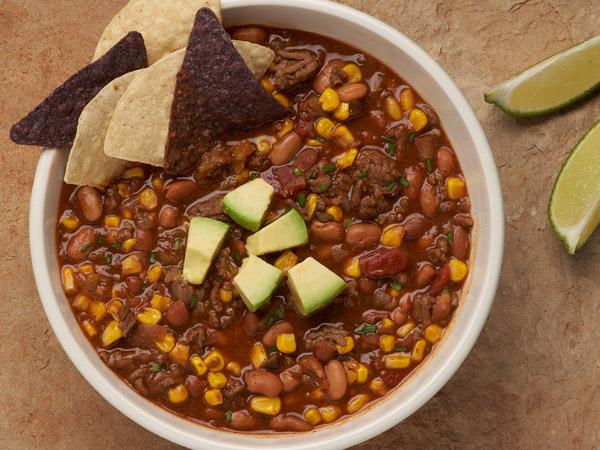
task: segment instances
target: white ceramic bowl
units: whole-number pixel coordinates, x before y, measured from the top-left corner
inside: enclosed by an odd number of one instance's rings
[[[504,230],[503,204],[497,171],[488,143],[479,123],[464,96],[437,63],[414,43],[396,30],[373,18],[350,8],[319,0],[222,0],[224,25],[259,24],[294,28],[323,34],[349,44],[383,61],[409,83],[438,113],[462,166],[469,188],[475,227],[469,293],[462,300],[448,330],[432,355],[394,392],[382,401],[345,421],[306,434],[264,435],[248,435],[205,428],[171,414],[138,395],[104,365],[81,331],[63,294],[55,252],[55,231],[58,199],[67,156],[66,151],[47,149],[43,151],[37,168],[32,194],[30,214],[30,243],[35,278],[45,311],[57,337],[74,364],[91,385],[109,402],[132,420],[164,438],[191,448],[232,449],[261,449],[269,445],[281,449],[344,448],[368,439],[392,427],[414,412],[438,392],[459,367],[473,346],[485,322],[494,298],[502,262]]]

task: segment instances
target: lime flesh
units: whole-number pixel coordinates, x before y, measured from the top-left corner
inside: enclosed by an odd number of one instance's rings
[[[583,245],[600,222],[600,121],[597,121],[578,143],[569,155],[556,179],[548,207],[548,217],[554,232],[564,244],[568,253],[572,254]]]
[[[600,35],[561,52],[527,69],[511,79],[484,94],[485,101],[494,104],[504,111],[517,116],[534,116],[552,112],[569,105],[597,88],[600,84]]]

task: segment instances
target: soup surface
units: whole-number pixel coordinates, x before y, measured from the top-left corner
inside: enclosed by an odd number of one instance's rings
[[[244,27],[227,30],[236,38],[269,45],[278,55],[260,84],[294,112],[290,118],[233,135],[205,154],[195,168],[177,177],[151,166],[132,166],[104,190],[64,184],[58,208],[57,251],[65,294],[80,325],[103,361],[138,393],[178,415],[212,427],[246,431],[306,431],[354,414],[394,389],[427,357],[443,334],[459,302],[470,256],[470,203],[460,165],[435,112],[406,82],[377,60],[341,42],[305,32],[274,28]],[[222,210],[222,196],[259,176],[276,189],[264,223],[268,225],[293,208],[303,217],[309,236],[307,244],[259,256],[286,274],[269,301],[254,312],[249,311],[232,283],[248,253],[245,243],[252,232],[241,227]],[[286,282],[288,270],[311,257],[345,280],[347,287],[327,304],[306,317],[299,313]],[[191,284],[182,276],[190,221],[198,215],[229,224],[229,232],[203,283]],[[310,280],[317,292],[322,278],[317,274]]]

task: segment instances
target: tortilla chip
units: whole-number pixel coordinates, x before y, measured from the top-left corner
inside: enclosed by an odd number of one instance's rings
[[[253,128],[268,122],[282,119],[290,115],[290,110],[281,104],[261,86],[246,65],[244,61],[233,45],[230,38],[213,12],[207,8],[202,8],[197,13],[182,66],[178,74],[172,106],[165,160],[165,170],[170,173],[181,173],[199,161],[203,153],[214,146],[217,141],[233,131]]]
[[[147,67],[147,59],[143,39],[140,33],[130,32],[122,39],[105,55],[94,63],[88,65],[72,76],[26,116],[11,128],[10,137],[16,144],[45,146],[69,149],[72,145],[76,134],[78,119],[83,109],[94,97],[98,92],[114,79],[131,71]]]
[[[118,103],[107,131],[104,146],[104,153],[109,156],[164,167],[166,145],[176,80],[185,56],[185,49],[181,49],[163,58],[139,74]],[[262,77],[273,60],[274,52],[268,48],[248,42],[234,41],[234,45],[252,70],[257,79]]]
[[[93,59],[97,59],[101,56],[116,42],[129,31],[135,30],[143,34],[149,61],[150,66],[161,58],[187,45],[188,38],[193,25],[196,12],[203,7],[210,7],[220,18],[220,0],[131,0],[111,21],[104,31],[97,45]]]
[[[66,167],[64,179],[65,183],[105,188],[112,179],[120,175],[130,163],[122,159],[107,157],[103,151],[105,134],[117,103],[135,77],[143,71],[138,70],[126,74],[114,80],[104,87],[88,104],[83,110],[79,118],[76,134]]]

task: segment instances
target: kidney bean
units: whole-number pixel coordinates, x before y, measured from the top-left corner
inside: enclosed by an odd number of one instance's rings
[[[451,247],[453,256],[457,258],[462,261],[466,261],[469,255],[469,238],[468,234],[464,228],[460,226],[454,226],[453,229],[453,235],[451,241]]]
[[[442,291],[445,287],[449,285],[450,277],[450,269],[448,265],[443,265],[438,271],[435,278],[432,283],[427,293],[433,296],[438,296]]]
[[[261,426],[260,419],[245,410],[242,410],[233,412],[231,416],[231,420],[230,424],[232,428],[242,431],[248,431]]]
[[[400,273],[406,270],[408,266],[408,255],[405,251],[398,248],[381,248],[364,256],[359,259],[360,268],[362,274],[368,277],[378,277]]]
[[[433,278],[436,274],[436,270],[432,265],[427,263],[422,265],[418,270],[416,278],[416,282],[418,286],[422,287],[428,284]]]
[[[247,311],[244,317],[243,323],[243,327],[246,333],[250,336],[254,336],[258,332],[259,324],[259,315],[256,313]]]
[[[445,177],[449,177],[455,173],[455,162],[454,157],[451,151],[447,147],[443,147],[438,150],[437,155],[437,167],[440,173]]]
[[[437,211],[438,205],[438,200],[435,188],[428,183],[424,183],[421,189],[420,196],[420,202],[421,208],[426,217],[433,217]]]
[[[434,322],[438,322],[446,318],[450,312],[451,306],[451,298],[450,294],[442,293],[433,307],[432,310],[431,320]]]
[[[354,249],[359,251],[366,250],[376,247],[378,245],[381,238],[382,230],[378,225],[370,223],[358,223],[350,226],[346,231],[345,238],[345,242]]]
[[[338,242],[344,239],[344,230],[343,226],[336,222],[322,222],[317,220],[313,220],[309,227],[310,232],[316,237],[322,240],[333,242]]]
[[[188,323],[189,319],[189,314],[187,308],[182,300],[178,300],[171,303],[168,308],[166,314],[166,318],[168,323],[174,327],[182,327]]]
[[[328,362],[326,368],[327,380],[328,384],[327,393],[327,397],[332,401],[339,401],[345,396],[347,389],[347,377],[343,364],[335,359]]]
[[[373,294],[374,292],[377,288],[377,281],[369,278],[367,278],[362,277],[358,279],[358,286],[361,293],[369,295]]]
[[[297,364],[296,365],[282,372],[281,372],[279,376],[283,384],[283,392],[290,392],[294,390],[300,383],[303,372],[302,368]]]
[[[246,27],[235,30],[232,35],[232,39],[250,42],[261,45],[265,45],[264,44],[266,40],[266,35],[265,31],[261,28],[257,27]]]
[[[82,228],[69,239],[66,250],[68,257],[74,261],[80,260],[87,256],[92,251],[95,238],[94,230],[90,228]],[[88,246],[88,243],[92,243],[93,244]],[[87,248],[83,248],[87,246]]]
[[[314,353],[317,358],[321,361],[326,362],[331,360],[335,355],[336,347],[332,344],[325,340],[322,339],[315,342],[314,349]]]
[[[76,196],[79,203],[79,206],[86,220],[90,222],[95,222],[100,219],[103,211],[103,207],[100,195],[95,188],[88,186],[82,186],[77,192]]]
[[[403,324],[406,320],[412,305],[412,300],[410,294],[404,294],[400,299],[396,308],[392,311],[391,316],[392,321],[396,324],[399,325]]]
[[[135,295],[139,294],[142,290],[143,285],[143,281],[138,277],[136,276],[131,276],[126,279],[126,284],[131,293]]]
[[[136,243],[135,244],[135,249],[142,251],[150,251],[153,246],[153,235],[152,231],[147,229],[145,230],[140,229],[136,229],[135,234]]]
[[[316,379],[324,380],[326,376],[325,369],[319,360],[313,355],[303,356],[299,361],[299,364],[302,369],[304,373],[308,374],[310,376],[318,378]]]
[[[407,186],[405,191],[406,195],[409,199],[413,200],[418,198],[420,193],[424,178],[424,174],[417,168],[412,167],[407,170],[406,178],[408,182],[408,186]]]
[[[149,343],[152,343],[160,341],[164,338],[167,333],[167,329],[161,325],[148,323],[139,323],[136,329],[135,334],[137,337]]]
[[[164,189],[164,193],[167,200],[180,203],[185,201],[197,191],[197,186],[195,182],[191,180],[178,180],[168,184]]]
[[[283,389],[283,384],[278,376],[264,369],[252,369],[245,372],[244,377],[244,381],[249,391],[256,394],[261,394],[270,397],[275,397],[279,395]]]
[[[279,431],[290,431],[295,432],[308,431],[314,428],[310,423],[305,420],[298,417],[285,414],[287,415],[279,415],[270,419],[269,424],[274,430]]]
[[[406,218],[402,223],[405,230],[405,234],[404,239],[409,240],[416,239],[424,231],[426,224],[426,220],[421,214],[417,213],[413,213]]]
[[[159,218],[158,216],[159,225],[165,228],[172,228],[177,226],[179,217],[179,211],[177,207],[170,205],[163,205],[159,213]]]
[[[341,102],[349,102],[361,99],[367,94],[368,89],[366,85],[361,83],[352,83],[340,87],[336,89],[338,95]]]
[[[277,337],[281,334],[288,333],[293,333],[294,330],[292,324],[286,321],[280,321],[272,326],[264,335],[262,339],[263,344],[268,348],[275,346]]]
[[[308,148],[300,153],[294,162],[292,168],[298,168],[303,171],[307,171],[317,162],[318,158],[318,154],[313,148]]]
[[[273,165],[281,165],[289,163],[302,147],[302,138],[296,133],[292,131],[287,134],[273,144],[272,149],[269,156]]]
[[[418,237],[416,243],[416,248],[419,250],[425,250],[429,248],[434,244],[435,240],[435,236],[432,232],[428,232]]]
[[[328,88],[332,88],[334,87],[332,78],[334,78],[332,75],[334,71],[339,71],[347,64],[343,61],[338,59],[333,59],[327,63],[327,64],[317,76],[313,82],[313,86],[314,90],[321,94]]]

